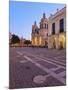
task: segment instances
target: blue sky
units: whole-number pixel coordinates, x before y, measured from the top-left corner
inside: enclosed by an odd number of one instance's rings
[[[10,28],[10,32],[15,34],[19,36],[20,37],[24,36],[23,37],[23,38],[30,39],[31,39],[32,23],[33,25],[34,21],[36,21],[39,27],[40,18],[41,19],[44,12],[45,12],[47,19],[49,17],[52,12],[52,14],[55,13],[57,8],[60,10],[61,9],[66,5],[64,4],[60,4],[46,3],[37,3],[29,2],[25,2],[21,1],[23,2],[15,1],[10,1],[9,6],[9,18],[10,18],[9,22]]]

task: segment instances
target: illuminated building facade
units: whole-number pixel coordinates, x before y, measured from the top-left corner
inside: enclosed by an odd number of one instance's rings
[[[48,21],[45,15],[45,13],[43,13],[43,18],[41,19],[39,29],[35,21],[34,25],[32,25],[32,45],[35,46],[46,46],[47,44],[48,39],[47,41],[48,31]]]
[[[49,18],[48,27],[49,25],[48,34],[48,48],[54,48],[58,49],[61,48],[65,48],[66,46],[66,7],[65,7],[60,10],[57,9],[57,11],[53,16],[52,14]]]

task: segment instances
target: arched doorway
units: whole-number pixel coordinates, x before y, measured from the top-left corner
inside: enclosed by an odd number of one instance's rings
[[[48,44],[47,40],[45,40],[45,41],[45,45],[47,48]]]
[[[65,36],[64,35],[60,35],[59,38],[59,48],[61,48],[61,49],[65,47]]]

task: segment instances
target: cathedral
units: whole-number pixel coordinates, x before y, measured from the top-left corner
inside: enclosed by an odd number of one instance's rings
[[[45,15],[45,13],[43,13],[43,16],[40,22],[39,28],[37,25],[35,20],[34,25],[32,25],[32,35],[31,33],[32,39],[32,46],[39,46],[44,47],[42,46],[47,46],[48,42],[48,37],[47,39],[48,35],[48,21]]]
[[[32,24],[32,46],[43,46],[41,47],[45,46],[46,47],[47,46],[49,48],[56,48],[57,49],[62,48],[66,48],[66,7],[65,7],[60,10],[57,9],[56,13],[52,15],[51,13],[51,15],[48,19],[46,18],[45,13],[43,13],[43,17],[41,18],[39,28],[36,23],[36,21],[33,26]]]

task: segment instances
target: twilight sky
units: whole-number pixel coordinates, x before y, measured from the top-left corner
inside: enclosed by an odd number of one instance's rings
[[[41,3],[27,2],[19,1],[21,2],[17,1],[10,1],[9,6],[9,18],[10,18],[9,22],[10,30],[9,29],[10,32],[15,34],[19,36],[20,37],[24,36],[23,37],[23,38],[30,39],[31,39],[31,36],[32,26],[34,22],[35,21],[36,21],[38,26],[39,26],[40,19],[41,19],[44,12],[45,12],[47,19],[49,17],[52,12],[52,14],[55,13],[57,8],[60,10],[61,9],[66,5],[64,4],[60,4],[46,3]]]

